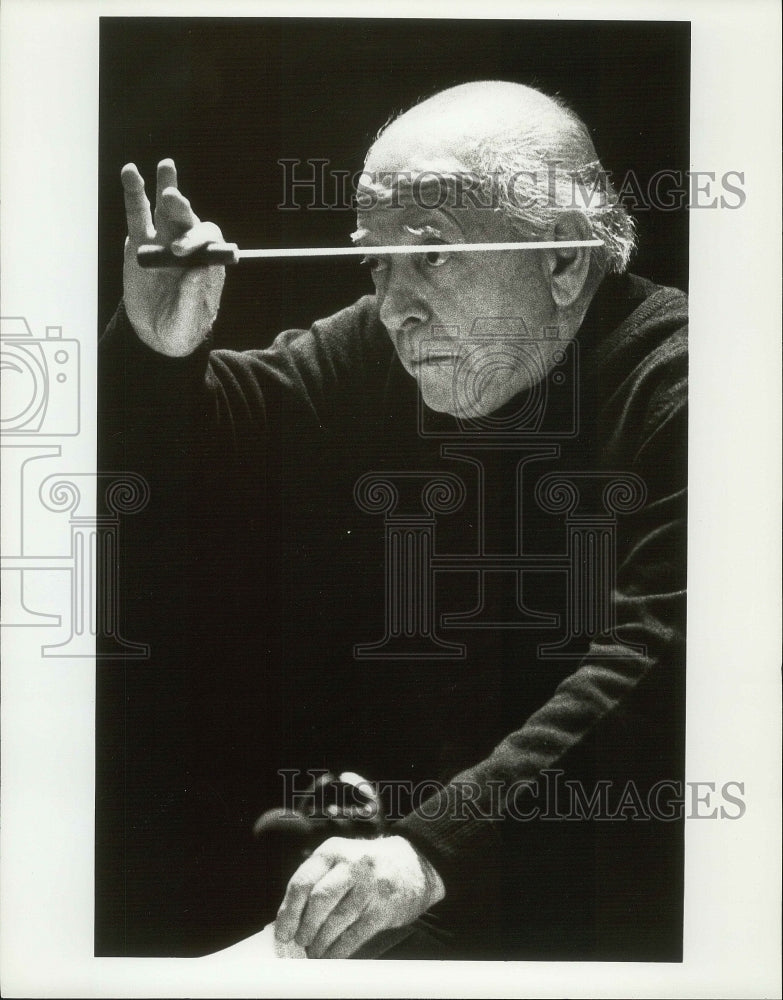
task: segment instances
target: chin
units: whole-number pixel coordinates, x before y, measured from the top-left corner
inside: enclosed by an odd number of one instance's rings
[[[435,397],[430,393],[421,392],[422,399],[427,407],[434,412],[455,416],[459,415],[455,411],[453,404],[443,398]]]
[[[458,419],[468,420],[488,416],[496,407],[491,405],[485,405],[483,401],[459,399],[450,385],[434,392],[430,387],[426,389],[420,385],[420,391],[424,402],[429,409],[435,412],[446,414]]]

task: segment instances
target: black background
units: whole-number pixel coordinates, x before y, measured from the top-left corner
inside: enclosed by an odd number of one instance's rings
[[[336,170],[360,171],[367,148],[389,116],[450,85],[480,79],[513,79],[562,96],[589,125],[602,164],[616,178],[634,170],[643,189],[654,172],[689,168],[689,27],[688,23],[294,19],[181,19],[105,18],[101,20],[99,212],[99,321],[103,329],[122,294],[121,265],[125,223],[119,172],[125,161],[137,162],[153,198],[155,164],[166,155],[176,159],[182,189],[201,218],[215,221],[239,247],[345,245],[355,224],[351,211],[278,211],[283,196],[281,158],[327,158]],[[333,757],[317,758],[318,718],[289,722],[297,689],[259,674],[259,641],[248,641],[258,620],[279,621],[281,597],[272,579],[264,596],[236,576],[223,512],[200,508],[209,470],[189,469],[180,495],[191,497],[189,509],[173,512],[155,507],[123,520],[120,558],[123,635],[151,643],[150,660],[99,662],[96,730],[96,953],[107,955],[195,954],[222,946],[262,925],[254,880],[262,870],[248,834],[260,809],[279,804],[278,766],[335,766]],[[369,279],[354,259],[247,262],[230,271],[215,332],[217,346],[263,347],[284,327],[307,326],[369,292]],[[687,288],[688,211],[638,213],[640,249],[631,269],[661,283]],[[326,704],[340,705],[339,677],[330,676],[323,647],[297,665],[298,677],[310,678]],[[134,470],[102,431],[99,435],[99,467]],[[304,612],[352,600],[353,593],[302,596]],[[396,663],[377,681],[391,704],[390,684],[416,683]],[[273,647],[280,637],[266,636],[272,669],[292,666]],[[101,386],[99,413],[111,392],[133,392],[132,385]],[[272,773],[260,777],[260,762],[268,762]],[[348,703],[343,731],[351,729]]]

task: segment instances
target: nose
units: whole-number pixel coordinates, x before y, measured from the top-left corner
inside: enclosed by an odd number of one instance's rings
[[[394,261],[391,265],[385,281],[378,284],[376,291],[379,302],[379,318],[391,336],[411,331],[428,320],[429,310],[426,300],[418,288],[415,275],[411,273],[411,269],[398,266],[403,261]]]

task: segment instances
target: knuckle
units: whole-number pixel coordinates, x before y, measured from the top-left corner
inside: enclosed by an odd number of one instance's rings
[[[374,875],[363,866],[356,866],[352,871],[352,884],[355,890],[364,896],[374,883]]]
[[[342,857],[345,853],[344,840],[338,837],[330,837],[319,846],[315,853],[322,855],[328,858]]]
[[[289,905],[304,896],[308,889],[308,885],[306,881],[295,877],[289,884],[286,894],[286,905]]]
[[[304,947],[308,946],[312,941],[319,928],[319,924],[313,922],[312,917],[306,917],[299,921],[298,928],[295,928],[294,937],[295,941],[300,945]]]
[[[361,928],[352,928],[346,933],[345,938],[340,949],[340,957],[349,956],[360,947],[363,943],[372,933],[369,928]]]
[[[294,939],[296,943],[302,946],[307,946],[311,941],[317,928],[313,926],[312,922],[304,918],[299,924],[294,935]]]
[[[333,911],[336,917],[343,918],[350,918],[358,916],[360,911],[360,896],[354,890],[341,899]]]
[[[285,892],[283,901],[281,905],[282,908],[287,909],[293,904],[301,893],[297,884],[291,883],[289,882]]]
[[[395,888],[394,881],[387,876],[383,876],[376,877],[375,884],[375,888],[377,895],[384,899],[388,899],[394,894]]]
[[[324,888],[316,885],[311,891],[309,895],[310,900],[316,905],[320,905],[329,900],[332,895],[332,891],[328,887]]]

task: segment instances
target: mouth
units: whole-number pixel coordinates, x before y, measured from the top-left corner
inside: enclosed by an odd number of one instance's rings
[[[414,369],[418,369],[426,367],[448,365],[455,363],[456,359],[456,355],[450,354],[428,354],[425,356],[412,359],[409,362],[410,367]]]

